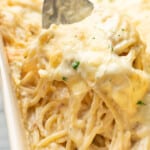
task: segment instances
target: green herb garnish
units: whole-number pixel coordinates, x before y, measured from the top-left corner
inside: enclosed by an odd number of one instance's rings
[[[114,49],[112,45],[108,45],[108,49],[112,49],[111,50],[113,53]]]
[[[62,80],[67,81],[68,79],[68,78],[64,76],[63,75]]]
[[[72,68],[76,70],[77,70],[80,64],[80,62],[79,61],[76,61],[72,62]]]
[[[125,31],[125,29],[123,28],[120,30]]]
[[[114,49],[113,46],[111,46],[111,50],[113,53]]]
[[[140,105],[147,105],[142,101],[140,100],[135,104]]]

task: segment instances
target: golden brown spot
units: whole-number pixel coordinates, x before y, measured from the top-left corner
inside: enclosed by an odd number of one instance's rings
[[[80,32],[77,36],[78,39],[82,41],[86,39],[86,37],[84,33],[85,32]]]
[[[47,32],[43,34],[42,34],[39,39],[39,44],[42,45],[48,43],[50,40],[51,39],[55,36],[54,35],[52,32]]]
[[[56,51],[52,53],[49,58],[51,66],[55,68],[61,63],[62,57],[62,52],[58,51]]]

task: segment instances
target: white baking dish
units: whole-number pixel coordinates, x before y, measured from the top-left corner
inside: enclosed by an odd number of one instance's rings
[[[3,48],[3,42],[1,36],[0,38],[0,67],[2,82],[2,88],[4,104],[4,108],[6,116],[7,123],[9,135],[11,149],[14,150],[27,150],[27,143],[25,137],[25,133],[23,127],[23,125],[21,121],[21,117],[15,96],[13,88],[11,79],[10,78],[10,73],[8,64],[7,60],[6,55]]]

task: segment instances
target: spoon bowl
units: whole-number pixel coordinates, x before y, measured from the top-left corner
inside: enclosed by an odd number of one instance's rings
[[[42,19],[42,24],[43,28],[49,28],[51,24],[70,24],[81,21],[83,19],[90,15],[93,9],[93,5],[90,1],[86,0],[44,0],[43,6]]]

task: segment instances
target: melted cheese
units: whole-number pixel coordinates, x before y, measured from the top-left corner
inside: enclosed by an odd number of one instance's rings
[[[29,0],[24,2],[17,0],[0,1],[0,33],[4,40],[5,49],[7,53],[11,70],[12,78],[16,87],[16,93],[23,119],[29,145],[31,150],[73,150],[77,149],[82,150],[92,150],[103,149],[108,150],[145,150],[149,150],[150,140],[150,130],[149,105],[150,101],[149,90],[150,85],[149,66],[149,18],[146,17],[150,14],[149,5],[149,1],[135,0],[131,1],[115,0],[111,2],[104,0],[99,1],[93,0],[95,7],[91,15],[80,22],[68,25],[53,25],[47,30],[41,28],[41,9],[42,1],[38,0]],[[76,67],[72,66],[75,62]],[[137,105],[140,103],[144,105]]]

